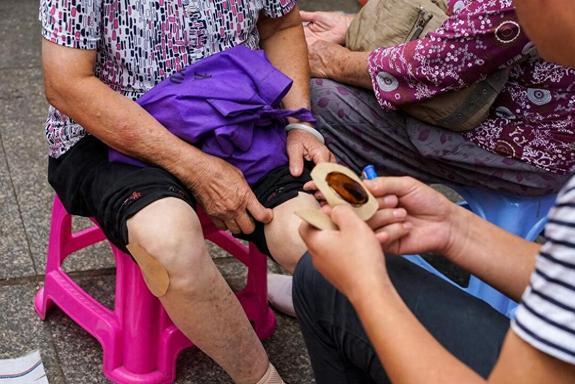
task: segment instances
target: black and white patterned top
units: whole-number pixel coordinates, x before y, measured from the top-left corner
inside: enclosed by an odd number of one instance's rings
[[[575,364],[575,178],[574,176],[558,197],[557,203],[550,213],[549,222],[545,230],[546,241],[541,250],[536,262],[536,268],[533,274],[528,288],[525,292],[512,324],[512,329],[523,339],[536,348],[556,358],[571,364]]]
[[[171,74],[202,58],[243,43],[253,49],[259,48],[259,38],[256,23],[261,12],[272,18],[281,17],[293,9],[297,0],[40,0],[40,17],[43,37],[51,42],[72,48],[97,50],[96,76],[113,89],[130,98],[135,99]],[[51,106],[45,128],[50,157],[59,157],[87,134],[81,126],[55,108]]]

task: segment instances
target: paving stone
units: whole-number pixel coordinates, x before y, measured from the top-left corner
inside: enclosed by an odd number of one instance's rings
[[[43,273],[45,266],[46,250],[50,223],[51,209],[54,193],[47,181],[47,145],[44,137],[43,128],[47,110],[47,104],[43,97],[42,76],[40,69],[18,69],[0,70],[0,81],[3,85],[0,95],[0,100],[11,100],[1,106],[3,112],[0,119],[1,133],[4,140],[8,160],[17,198],[21,211],[32,254],[38,269],[38,273]],[[113,267],[114,263],[106,244],[101,244],[70,256],[65,263],[66,271],[82,271]],[[90,223],[86,220],[78,219],[82,227]]]
[[[33,299],[38,287],[35,283],[16,284],[0,286],[0,330],[0,358],[16,358],[36,349],[40,350],[50,384],[64,383],[63,376],[58,364],[55,348],[47,325],[39,319],[33,308]]]
[[[229,384],[233,383],[227,374],[206,355],[203,352],[196,348],[184,350],[178,359],[177,366],[177,376],[175,384]]]
[[[23,223],[21,219],[19,208],[15,197],[7,163],[2,148],[2,140],[0,136],[0,246],[0,262],[2,266],[0,269],[0,280],[11,278],[26,276],[34,276],[35,272],[29,250]]]
[[[40,66],[29,66],[21,65],[13,68],[0,68],[0,77],[2,80],[2,86],[0,89],[0,98],[5,101],[9,100],[15,107],[24,107],[18,113],[27,115],[33,113],[36,115],[45,115],[47,104],[44,100],[42,70]],[[37,101],[41,101],[45,104],[41,105],[29,102],[36,97]],[[20,100],[25,100],[26,104],[13,103]],[[9,105],[2,105],[3,109]],[[13,111],[13,109],[9,109],[6,111]]]
[[[24,0],[12,1],[2,0],[0,3],[0,14],[2,17],[0,24],[0,36],[2,36],[2,55],[0,55],[0,69],[5,68],[16,68],[36,66],[40,65],[40,24],[38,20],[39,8],[39,0]]]
[[[43,273],[45,266],[45,255],[49,229],[53,192],[47,181],[47,145],[44,137],[43,128],[47,110],[47,104],[44,98],[42,74],[40,69],[16,69],[0,70],[0,83],[4,84],[0,91],[0,100],[10,100],[0,105],[0,132],[4,138],[6,151],[13,181],[32,253],[38,267],[38,272]],[[79,271],[113,267],[113,260],[106,244],[101,244],[87,250],[76,253],[66,260],[65,265],[67,271]],[[84,223],[88,220],[77,220]]]
[[[40,267],[37,272],[42,272],[47,235],[51,193],[46,180],[46,148],[42,126],[46,114],[39,109],[45,110],[42,93],[42,79],[40,69],[0,69],[0,77],[0,133],[7,159],[7,166],[9,170],[15,198],[18,204],[13,207],[20,210],[23,225],[33,258]],[[11,246],[17,246],[23,241],[10,240]]]
[[[213,243],[209,241],[206,241],[206,246],[207,244],[208,251],[212,258],[216,259],[219,258],[225,258],[232,257],[231,255],[221,248]]]
[[[99,343],[59,310],[55,310],[50,314],[49,321],[50,327],[55,344],[58,351],[58,355],[59,363],[67,384],[83,384],[110,383],[103,374],[102,369],[102,352]]]

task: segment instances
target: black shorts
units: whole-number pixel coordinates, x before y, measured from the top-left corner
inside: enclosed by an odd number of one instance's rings
[[[151,166],[143,168],[119,163],[108,162],[108,148],[100,141],[89,135],[82,139],[72,148],[59,158],[49,158],[48,180],[69,213],[74,215],[94,217],[110,241],[125,252],[128,241],[127,220],[149,204],[157,200],[168,197],[175,197],[186,201],[190,206],[195,207],[196,201],[190,191],[175,177],[163,169]],[[291,176],[287,165],[275,169],[251,187],[259,201],[267,208],[273,208],[297,196],[298,192],[303,191],[303,185],[310,180],[310,165],[307,163],[303,175],[297,178]],[[254,243],[263,252],[269,255],[264,233],[263,223],[256,223],[256,230],[251,234],[237,236]]]

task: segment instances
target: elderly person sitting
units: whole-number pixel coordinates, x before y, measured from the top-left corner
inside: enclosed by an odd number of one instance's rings
[[[375,50],[371,52],[354,52],[344,47],[346,30],[353,16],[332,12],[302,12],[310,52],[309,57],[312,73],[312,96],[313,110],[318,122],[317,126],[326,138],[329,147],[340,161],[358,170],[366,164],[373,163],[385,175],[410,175],[426,182],[451,183],[480,186],[520,195],[540,195],[557,191],[575,169],[575,123],[573,119],[572,85],[575,81],[575,74],[572,70],[541,58],[518,21],[511,1],[449,0],[448,5],[448,18],[440,28],[405,44]],[[492,106],[488,118],[475,128],[465,133],[454,132],[419,121],[398,110],[405,106],[466,87],[502,68],[510,69],[509,79]]]
[[[281,379],[273,367],[237,300],[208,255],[195,207],[201,206],[217,224],[236,233],[250,234],[260,248],[266,248],[289,272],[306,249],[297,233],[298,221],[291,212],[297,207],[318,205],[311,195],[298,193],[308,178],[303,160],[328,161],[331,154],[309,127],[288,131],[285,142],[289,163],[273,170],[254,193],[240,170],[223,160],[203,152],[173,134],[134,101],[164,79],[201,59],[239,45],[264,50],[272,64],[293,79],[293,86],[281,101],[285,109],[309,108],[309,77],[304,37],[296,1],[254,0],[231,3],[226,1],[75,1],[42,0],[40,10],[44,39],[42,44],[46,94],[51,105],[45,133],[49,144],[49,180],[70,213],[95,217],[109,239],[122,250],[133,244],[158,261],[168,272],[170,283],[158,296],[173,322],[201,349],[217,362],[236,383],[280,383]],[[108,161],[108,147],[145,162],[148,166],[140,167]]]

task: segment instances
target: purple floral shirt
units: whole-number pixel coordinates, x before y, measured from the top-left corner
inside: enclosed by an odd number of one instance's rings
[[[489,118],[475,129],[464,134],[466,139],[489,151],[511,158],[518,159],[550,172],[560,174],[575,172],[575,70],[544,61],[540,58],[519,24],[511,0],[452,0],[449,7],[451,16],[439,29],[420,39],[394,47],[378,49],[371,53],[369,60],[369,69],[377,99],[384,109],[394,109],[401,105],[427,99],[447,91],[459,89],[478,81],[499,68],[511,67],[510,79],[492,107]]]
[[[40,17],[43,37],[51,42],[72,48],[97,50],[96,76],[113,89],[134,100],[173,73],[200,59],[241,44],[253,49],[259,48],[259,39],[256,23],[261,12],[272,18],[281,17],[293,9],[297,0],[49,0],[40,0]],[[59,157],[86,135],[86,131],[77,123],[51,106],[45,128],[50,157]]]

